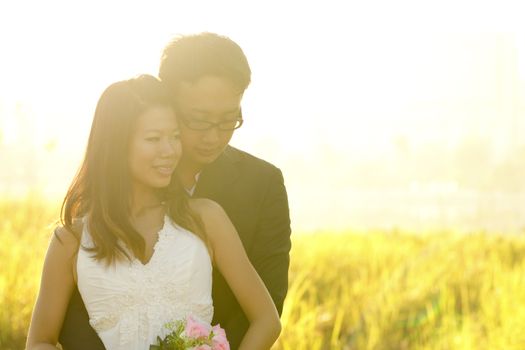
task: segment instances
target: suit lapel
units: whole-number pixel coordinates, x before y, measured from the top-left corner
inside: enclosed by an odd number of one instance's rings
[[[194,195],[196,197],[206,197],[214,200],[219,197],[224,190],[236,180],[239,175],[239,171],[238,166],[239,156],[233,147],[228,146],[222,154],[215,161],[204,168],[197,183]]]

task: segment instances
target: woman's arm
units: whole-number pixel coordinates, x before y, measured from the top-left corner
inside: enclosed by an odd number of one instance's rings
[[[245,349],[253,350],[258,349],[269,349],[278,337],[281,330],[280,320],[275,306],[264,284],[253,267],[248,258],[234,226],[222,208],[217,203],[207,200],[201,200],[200,211],[207,234],[210,240],[214,256],[215,264],[228,283],[251,324],[239,347],[240,350]]]
[[[40,288],[36,303],[33,312],[26,345],[26,350],[36,350],[57,349],[58,336],[61,328],[69,299],[75,285],[74,264],[78,247],[78,241],[73,234],[63,228],[59,228],[53,236],[48,249],[44,263]]]

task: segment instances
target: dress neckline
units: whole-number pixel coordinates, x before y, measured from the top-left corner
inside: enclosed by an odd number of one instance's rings
[[[155,243],[153,246],[153,252],[151,256],[147,262],[143,263],[141,260],[134,256],[133,261],[141,266],[141,267],[146,268],[151,265],[152,262],[155,258],[157,254],[158,249],[168,227],[168,223],[169,219],[167,215],[165,214],[163,218],[163,225],[159,231],[157,233],[157,238]]]

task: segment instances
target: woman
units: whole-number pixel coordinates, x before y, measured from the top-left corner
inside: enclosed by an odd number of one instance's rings
[[[114,83],[105,90],[97,105],[84,161],[64,200],[62,211],[62,227],[56,230],[46,254],[40,290],[33,314],[26,349],[55,349],[69,298],[76,282],[93,326],[107,350],[120,349],[148,349],[158,335],[162,336],[164,323],[192,315],[206,322],[211,322],[213,311],[211,296],[212,262],[225,277],[251,323],[239,349],[269,349],[278,336],[281,327],[276,309],[266,289],[250,263],[232,224],[220,206],[209,200],[189,198],[173,173],[181,154],[177,122],[160,82],[152,76],[141,76],[134,79]]]

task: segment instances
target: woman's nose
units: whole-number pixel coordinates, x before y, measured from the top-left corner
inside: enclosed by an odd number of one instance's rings
[[[175,141],[168,138],[162,142],[161,147],[161,154],[164,156],[170,156],[176,153],[179,141]]]

